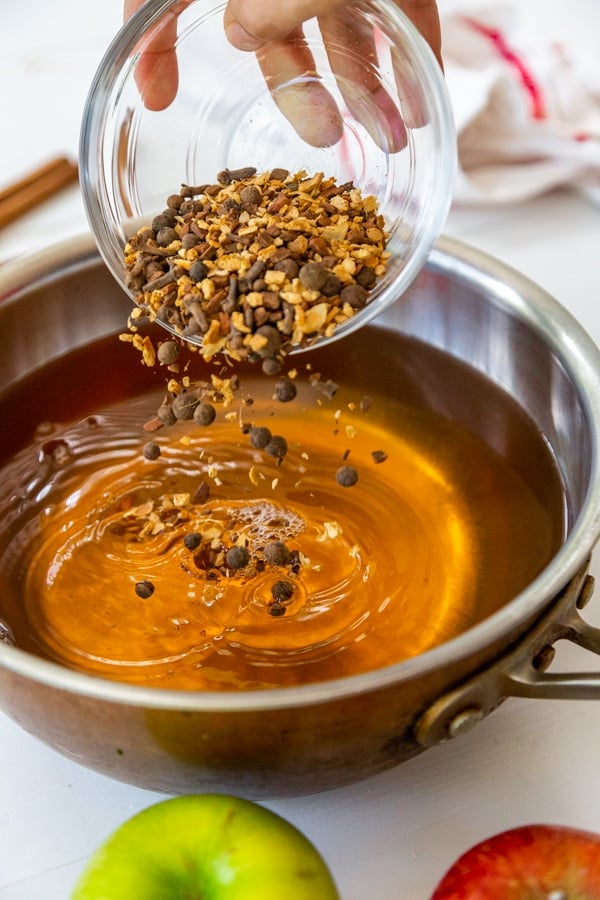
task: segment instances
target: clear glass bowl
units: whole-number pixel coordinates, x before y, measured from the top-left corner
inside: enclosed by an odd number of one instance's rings
[[[301,74],[286,75],[278,70],[277,45],[268,45],[261,64],[271,69],[269,90],[257,54],[237,50],[228,42],[223,25],[224,3],[213,0],[149,0],[118,32],[101,62],[90,89],[82,124],[80,155],[82,190],[90,226],[104,261],[126,292],[123,248],[129,236],[165,208],[166,199],[184,184],[214,183],[220,170],[252,166],[260,172],[278,167],[333,176],[339,184],[352,181],[364,194],[374,194],[387,224],[390,256],[385,275],[371,292],[368,304],[335,331],[333,340],[358,329],[398,298],[418,274],[444,224],[451,200],[455,165],[455,133],[443,75],[427,43],[392,1],[367,0],[347,4],[326,21],[310,20],[303,27],[303,46],[296,43],[296,51],[311,53],[315,64]],[[153,70],[153,87],[165,92],[161,101],[142,99],[144,70]],[[297,128],[289,119],[289,100],[308,104]],[[360,34],[372,41],[372,55],[354,37]]]

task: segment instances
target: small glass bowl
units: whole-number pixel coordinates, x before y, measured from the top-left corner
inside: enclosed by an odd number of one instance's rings
[[[284,74],[277,69],[279,45],[266,45],[262,64],[270,69],[268,86],[257,54],[237,50],[228,42],[223,25],[225,3],[214,0],[149,0],[125,23],[106,52],[91,86],[83,116],[80,150],[81,184],[89,223],[104,261],[127,293],[123,249],[128,238],[165,208],[166,199],[184,185],[212,184],[221,170],[253,166],[260,172],[281,168],[334,177],[339,184],[351,181],[366,195],[374,195],[387,226],[390,257],[385,274],[369,294],[369,302],[321,343],[340,338],[367,323],[401,295],[419,272],[443,227],[451,202],[456,157],[453,121],[443,75],[427,43],[392,1],[366,0],[346,4],[326,20],[310,19],[295,38],[295,52],[313,54],[307,71]],[[297,128],[289,119],[290,100],[308,104]],[[148,98],[148,83],[163,96]],[[372,42],[368,53],[358,34]]]

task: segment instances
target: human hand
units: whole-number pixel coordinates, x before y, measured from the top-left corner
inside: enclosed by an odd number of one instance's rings
[[[277,18],[273,18],[273,6],[271,0],[229,0],[225,13],[224,23],[227,36],[232,45],[239,49],[256,51],[267,42],[284,40],[307,19],[328,14],[346,4],[349,0],[293,0],[278,5]],[[411,21],[429,44],[440,65],[442,65],[440,23],[436,0],[396,0],[396,4]]]
[[[373,29],[347,15],[343,8],[349,0],[287,0],[278,5],[277,16],[273,17],[272,0],[228,0],[224,18],[224,28],[231,44],[241,50],[254,51],[265,79],[281,111],[294,126],[302,138],[314,146],[331,146],[341,138],[343,130],[341,115],[334,99],[318,78],[305,79],[306,74],[315,72],[315,61],[303,34],[302,22],[317,16],[330,64],[348,108],[358,119],[366,97],[385,125],[387,149],[393,152],[406,145],[405,123],[394,101],[378,81],[372,64],[378,57]],[[175,46],[178,13],[188,2],[181,0],[173,8],[170,18],[154,34],[141,56],[136,68],[136,80],[146,107],[153,110],[165,109],[172,101],[178,90],[178,76]],[[405,13],[429,44],[441,66],[441,40],[438,10],[436,0],[396,0],[398,7]],[[423,123],[419,111],[420,86],[413,82],[402,60],[397,53],[392,60],[397,82],[401,84],[405,108],[404,117],[410,126],[417,127]],[[144,0],[124,0],[125,20],[143,5]],[[353,48],[353,54],[341,53],[339,47]],[[378,143],[382,137],[376,129],[372,135]],[[344,88],[352,83],[351,94]],[[281,91],[285,84],[294,86]]]

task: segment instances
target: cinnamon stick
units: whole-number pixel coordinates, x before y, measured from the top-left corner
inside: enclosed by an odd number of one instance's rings
[[[77,164],[65,157],[57,157],[0,191],[0,227],[3,227],[56,194],[78,179],[78,171]]]

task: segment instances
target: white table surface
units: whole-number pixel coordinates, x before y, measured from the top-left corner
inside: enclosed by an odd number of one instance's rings
[[[302,829],[318,846],[331,867],[345,900],[427,900],[438,878],[457,855],[485,835],[526,822],[545,821],[600,830],[600,779],[597,748],[600,744],[600,702],[510,700],[469,734],[361,784],[316,796],[266,803]],[[0,713],[0,900],[65,900],[89,854],[106,835],[127,817],[160,799],[160,795],[123,785],[73,764],[35,740]],[[58,152],[76,156],[80,117],[89,81],[108,41],[120,23],[121,0],[51,0],[19,0],[0,9],[0,188]],[[600,210],[565,190],[507,210],[452,211],[445,230],[511,264],[551,292],[577,317],[598,344],[600,340]],[[88,230],[77,188],[72,189],[0,232],[0,262],[29,249]],[[574,40],[591,50],[600,32],[600,4],[595,0],[520,0],[524,15],[544,29],[562,40]],[[600,661],[591,658],[582,663],[576,649],[564,650],[565,664],[600,669]],[[600,620],[600,597],[592,601],[590,616]],[[591,571],[600,573],[597,553]]]

